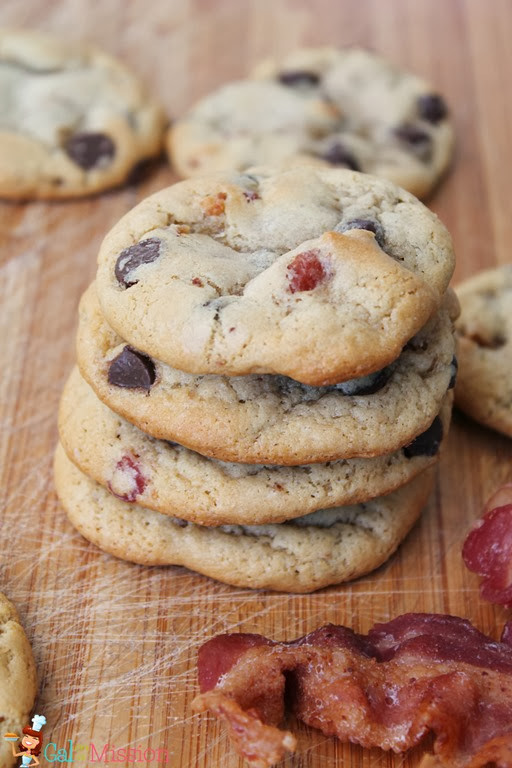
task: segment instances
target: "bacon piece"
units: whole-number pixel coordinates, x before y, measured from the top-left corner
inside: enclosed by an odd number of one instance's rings
[[[477,521],[468,535],[463,546],[462,555],[467,568],[483,577],[480,589],[482,598],[491,602],[512,606],[512,484],[506,484],[499,489],[486,504],[482,518]]]
[[[200,649],[198,663],[201,693],[193,702],[195,712],[210,711],[225,720],[237,751],[258,768],[267,768],[295,749],[294,735],[278,728],[285,713],[285,691],[295,715],[305,723],[321,730],[324,734],[362,745],[402,752],[422,741],[429,732],[434,733],[434,754],[425,759],[424,767],[479,768],[492,761],[500,768],[512,768],[512,621],[505,628],[501,643],[491,640],[465,620],[451,616],[428,614],[405,614],[385,624],[378,624],[366,635],[360,635],[345,627],[328,625],[292,642],[274,642],[258,635],[223,635],[213,638]]]

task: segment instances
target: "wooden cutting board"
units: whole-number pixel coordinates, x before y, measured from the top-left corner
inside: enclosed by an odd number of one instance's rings
[[[388,564],[353,585],[328,589],[307,597],[235,590],[178,568],[144,568],[115,560],[89,545],[72,529],[54,495],[51,471],[59,393],[73,362],[77,301],[95,272],[95,258],[103,234],[141,198],[175,180],[164,164],[141,185],[76,203],[0,204],[1,397],[0,438],[2,514],[0,544],[0,588],[16,602],[33,645],[39,673],[40,689],[37,711],[47,715],[46,738],[62,750],[72,744],[74,763],[87,765],[87,750],[92,743],[100,756],[105,746],[135,749],[135,759],[118,761],[118,765],[134,764],[236,768],[240,765],[219,725],[190,713],[190,702],[197,691],[194,666],[197,647],[215,633],[231,631],[261,632],[277,639],[294,638],[326,622],[346,623],[361,631],[406,611],[441,611],[466,617],[497,638],[508,613],[479,600],[478,579],[466,571],[459,555],[464,534],[489,495],[501,482],[512,479],[512,442],[456,416],[441,465],[436,490],[420,522]],[[28,26],[91,39],[128,61],[150,84],[171,115],[179,115],[193,100],[230,78],[241,77],[258,58],[305,44],[365,44],[434,82],[452,106],[459,138],[454,170],[429,203],[452,231],[458,256],[456,282],[482,268],[509,261],[512,238],[512,101],[509,96],[512,77],[511,0],[162,0],[108,0],[92,3],[87,0],[2,0],[0,22],[4,26]],[[304,768],[318,766],[418,766],[420,750],[403,757],[343,745],[301,727],[298,754],[285,765]]]

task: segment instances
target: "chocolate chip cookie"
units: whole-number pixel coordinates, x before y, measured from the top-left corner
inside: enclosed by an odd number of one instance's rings
[[[39,33],[24,30],[0,32],[0,197],[14,199],[75,197],[97,192],[121,184],[139,162],[160,152],[166,120],[162,110],[150,99],[137,79],[119,62],[92,46],[62,41]]]
[[[508,264],[480,273],[461,284],[457,289],[461,307],[461,314],[456,326],[459,345],[459,369],[455,397],[456,405],[476,421],[512,437],[512,265]]]
[[[0,592],[0,767],[7,768],[16,762],[12,755],[11,744],[2,738],[3,734],[10,732],[22,736],[22,728],[29,724],[29,716],[35,701],[37,686],[35,665],[31,648],[13,604]]]
[[[453,298],[449,291],[442,308],[406,346],[398,359],[390,366],[370,376],[327,387],[309,387],[284,376],[258,375],[231,377],[210,375],[196,376],[182,372],[143,354],[129,345],[109,327],[101,313],[93,284],[81,300],[77,348],[79,368],[100,399],[112,409],[152,436],[177,442],[200,453],[226,461],[265,464],[296,465],[330,461],[343,458],[371,457],[394,452],[428,429],[438,414],[443,400],[453,380],[455,343],[452,331]]]
[[[453,131],[446,102],[437,90],[420,78],[400,70],[374,52],[358,49],[319,48],[298,50],[277,61],[267,61],[258,66],[250,78],[225,85],[204,98],[170,128],[167,140],[168,153],[179,174],[186,177],[227,169],[243,170],[254,164],[313,163],[325,166],[340,166],[388,178],[420,197],[428,195],[448,166],[453,151]]]
[[[279,172],[261,168],[244,175],[232,173],[181,182],[146,199],[123,218],[104,239],[98,259],[97,288],[102,310],[109,324],[135,349],[188,373],[234,376],[258,373],[283,375],[313,386],[332,384],[378,371],[394,361],[410,338],[421,329],[440,305],[453,270],[454,260],[449,234],[436,216],[414,198],[387,181],[344,170],[305,167]]]
[[[270,589],[291,592],[310,592],[325,586],[351,580],[370,572],[388,559],[414,524],[427,500],[433,481],[432,469],[425,471],[410,483],[391,494],[360,505],[322,510],[289,522],[257,526],[237,525],[210,528],[167,516],[118,499],[77,469],[59,444],[55,460],[55,475],[57,491],[70,520],[83,536],[104,550],[120,558],[147,565],[181,565],[229,584],[244,587]]]
[[[441,411],[427,436],[394,453],[370,459],[350,459],[322,464],[288,467],[228,463],[206,458],[177,444],[153,439],[102,404],[75,368],[65,386],[59,410],[59,430],[61,442],[68,456],[82,472],[95,480],[120,499],[204,525],[239,524],[258,524],[281,521],[325,508],[361,502],[390,492],[413,479],[417,474],[437,461],[442,436],[448,432],[451,408],[452,392],[445,398]]]

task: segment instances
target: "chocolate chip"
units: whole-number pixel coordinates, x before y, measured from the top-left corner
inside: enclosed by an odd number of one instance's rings
[[[360,167],[354,156],[339,142],[332,145],[321,157],[332,165],[341,166],[345,166],[352,170],[356,171],[360,171]]]
[[[156,378],[155,366],[152,359],[129,346],[125,346],[121,353],[111,361],[108,373],[108,382],[113,385],[119,387],[133,389],[144,389],[148,391],[154,383]]]
[[[278,77],[280,83],[287,86],[315,86],[319,84],[320,80],[319,75],[313,72],[305,70],[297,70],[293,71],[281,72]]]
[[[111,138],[107,135],[102,133],[86,133],[84,132],[75,134],[68,139],[65,145],[65,151],[74,162],[83,169],[88,170],[96,167],[108,165],[115,154],[115,145]]]
[[[118,257],[115,266],[115,275],[119,283],[128,289],[139,281],[129,277],[130,273],[142,264],[147,264],[156,260],[160,254],[160,250],[161,240],[157,238],[149,238],[127,248],[122,251]]]
[[[419,97],[418,102],[418,109],[420,117],[433,124],[437,124],[444,118],[445,118],[448,112],[446,105],[442,97],[436,94],[426,94]]]
[[[413,441],[403,448],[404,455],[408,458],[419,456],[425,456],[430,457],[436,455],[439,449],[443,435],[443,427],[441,419],[438,415],[427,430],[415,438]]]
[[[335,385],[335,389],[342,392],[345,396],[361,396],[374,394],[383,388],[389,380],[392,374],[392,367],[389,366],[381,370],[359,378],[346,381]]]
[[[407,143],[418,157],[426,162],[431,157],[431,137],[425,130],[411,123],[406,123],[399,126],[395,129],[395,134],[402,142]]]
[[[458,363],[457,359],[454,355],[451,362],[451,371],[452,369],[451,377],[448,389],[453,389],[455,386],[457,377],[458,367]]]
[[[500,348],[506,344],[506,338],[499,334],[494,335],[494,336],[482,334],[476,332],[469,335],[468,338],[479,346],[483,348],[491,349],[495,350]]]
[[[374,220],[357,218],[346,222],[342,222],[335,227],[335,231],[342,233],[354,229],[360,229],[373,232],[378,245],[382,248],[384,247],[384,230],[380,223]]]
[[[156,158],[146,158],[135,163],[128,176],[126,182],[128,186],[141,184],[149,179],[151,176],[162,163],[162,157],[158,157]]]

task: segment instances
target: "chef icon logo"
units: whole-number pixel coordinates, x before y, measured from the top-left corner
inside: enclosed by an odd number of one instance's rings
[[[4,734],[4,739],[11,743],[13,757],[21,757],[21,763],[18,764],[23,768],[31,768],[40,764],[38,757],[42,748],[43,738],[41,732],[41,728],[46,724],[46,720],[45,716],[36,714],[32,719],[32,726],[25,726],[22,731],[23,735],[22,738],[15,733],[10,733]],[[19,751],[16,751],[15,745],[21,738],[21,743],[19,747]]]

